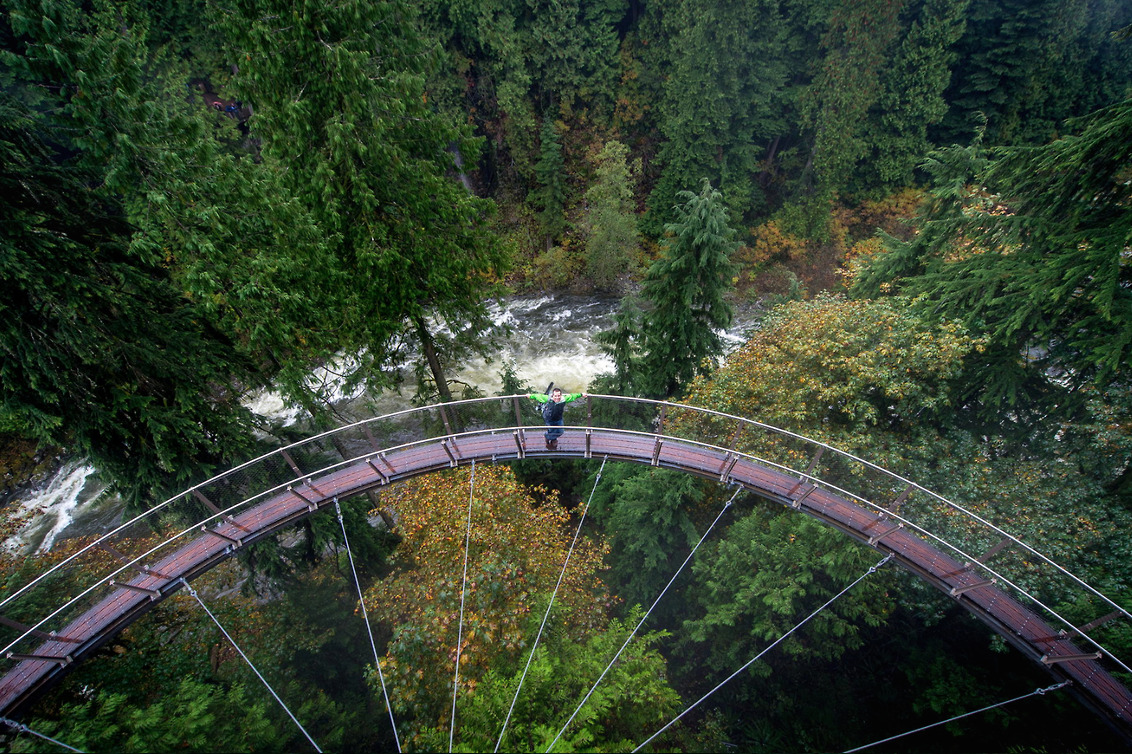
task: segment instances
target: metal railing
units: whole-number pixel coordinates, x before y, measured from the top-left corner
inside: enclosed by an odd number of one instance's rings
[[[42,572],[27,568],[21,584],[19,571],[10,578],[0,605],[3,673],[12,666],[11,655],[27,652],[105,596],[115,580],[125,581],[200,533],[200,528],[236,515],[297,483],[391,450],[487,432],[541,431],[541,418],[524,395],[465,400],[410,409],[350,424],[277,449],[195,485],[93,540],[67,543],[74,550]],[[1083,564],[1052,557],[1024,541],[1004,525],[864,459],[824,443],[757,421],[694,406],[615,396],[593,395],[567,409],[570,425],[655,434],[739,455],[806,480],[887,516],[995,582],[1061,629],[1102,651],[1106,661],[1131,674],[1132,669],[1106,648],[1113,631],[1127,630],[1128,611],[1073,572]]]

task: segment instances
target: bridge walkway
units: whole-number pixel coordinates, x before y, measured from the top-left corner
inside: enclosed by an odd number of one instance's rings
[[[1069,680],[1074,693],[1127,739],[1132,740],[1132,695],[1099,663],[1099,654],[1082,651],[1066,633],[1055,631],[1034,612],[971,568],[886,516],[800,478],[726,449],[672,437],[623,430],[567,427],[555,450],[545,450],[541,430],[492,430],[453,435],[372,455],[300,481],[218,525],[202,526],[200,534],[148,567],[148,574],[108,585],[109,594],[27,655],[8,654],[19,663],[0,680],[0,716],[18,716],[46,687],[59,680],[73,662],[83,659],[158,603],[239,550],[339,500],[424,474],[473,462],[507,462],[524,458],[604,458],[669,468],[732,484],[826,522],[881,553],[892,553],[896,562],[947,593],[1031,659],[1043,664],[1057,680]]]

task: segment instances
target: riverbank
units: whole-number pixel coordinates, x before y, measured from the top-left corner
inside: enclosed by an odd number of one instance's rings
[[[64,463],[64,450],[57,448],[41,448],[32,440],[12,434],[0,434],[0,508],[6,507],[8,503],[28,490],[45,481],[58,471]]]

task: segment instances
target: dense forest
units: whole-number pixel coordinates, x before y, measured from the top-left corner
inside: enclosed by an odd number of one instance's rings
[[[448,376],[463,358],[492,354],[503,338],[486,308],[492,299],[523,291],[596,291],[624,296],[614,327],[599,336],[614,365],[588,391],[676,400],[760,420],[840,447],[962,501],[1048,553],[1131,610],[1132,468],[1132,5],[1122,0],[217,0],[0,0],[0,387],[0,441],[5,471],[33,453],[86,455],[135,512],[264,450],[341,423],[329,392],[308,375],[333,363],[342,386],[394,391],[409,364],[420,404],[482,394]],[[315,515],[291,536],[258,545],[195,581],[248,653],[326,750],[438,750],[448,746],[458,589],[469,472],[457,469],[344,503],[344,527]],[[475,574],[455,751],[493,748],[520,674],[527,677],[503,750],[543,749],[731,494],[703,480],[647,467],[530,460],[480,471],[474,484],[484,508],[466,568]],[[837,751],[1019,695],[1049,681],[960,608],[902,572],[882,571],[650,746],[655,750]],[[740,499],[554,750],[629,750],[874,563],[877,553],[814,521],[752,497]],[[299,750],[310,746],[189,596],[177,594],[72,672],[25,721],[35,730],[83,750]],[[1069,696],[1052,694],[876,750],[1046,751],[1127,749]],[[400,739],[395,738],[341,547],[346,529],[362,576]],[[305,414],[301,429],[274,426],[246,408],[246,396],[269,385]],[[589,497],[587,525],[538,653],[525,655]],[[9,594],[74,543],[42,558],[0,557],[0,590]],[[720,335],[741,305],[761,314],[746,343],[726,356]],[[47,739],[9,734],[11,751],[58,750]],[[1132,634],[1120,619],[1108,641],[1132,649]],[[504,366],[504,394],[531,392]]]

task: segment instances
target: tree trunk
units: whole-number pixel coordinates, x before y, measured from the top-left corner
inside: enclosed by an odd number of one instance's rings
[[[448,386],[448,382],[437,354],[434,341],[426,326],[422,316],[416,315],[413,320],[417,335],[431,372],[441,401],[446,403],[454,401]]]

